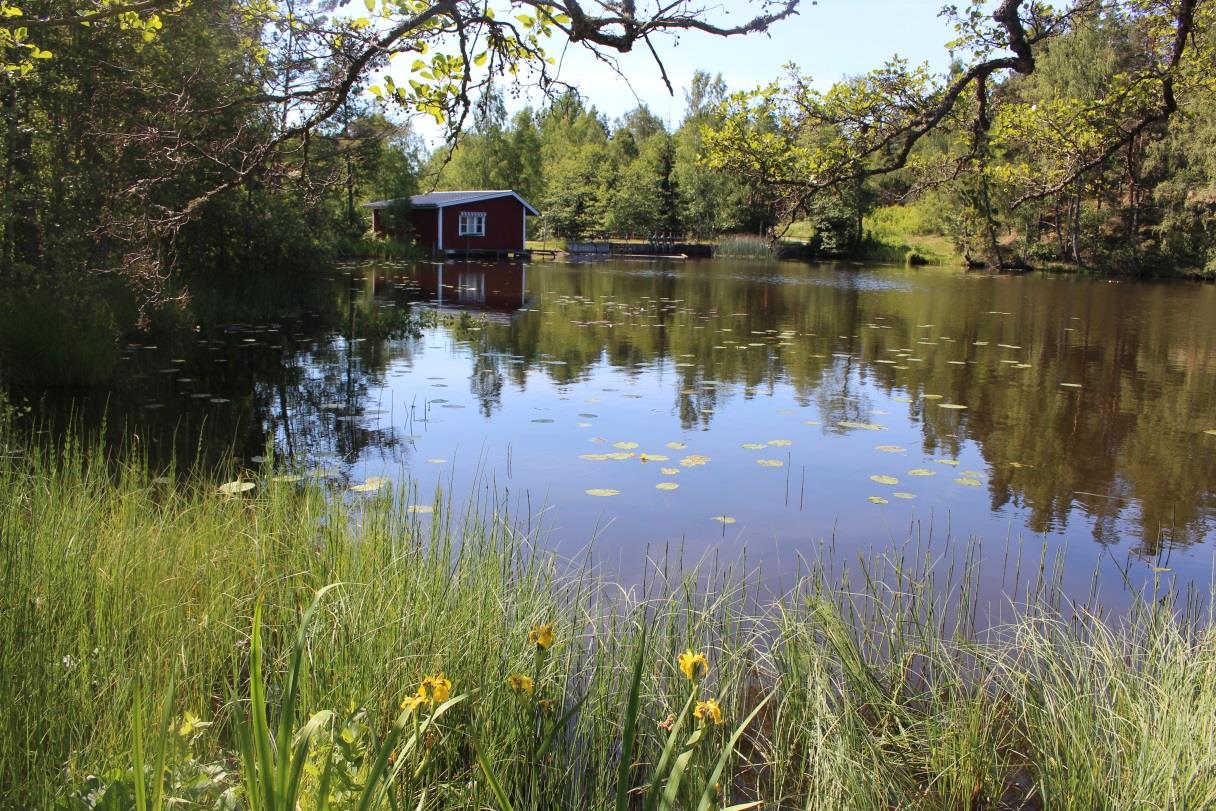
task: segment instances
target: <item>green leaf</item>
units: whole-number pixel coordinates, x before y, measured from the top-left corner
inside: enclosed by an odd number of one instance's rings
[[[671,774],[664,788],[659,807],[663,811],[676,811],[680,787],[684,775],[698,745],[705,734],[705,727],[700,727],[693,732],[686,741],[683,749],[676,758]]]
[[[483,51],[474,57],[474,64],[478,66],[482,66],[487,62],[488,53]]]
[[[673,724],[666,744],[654,772],[650,786],[648,787],[645,808],[650,811],[658,805],[661,795],[659,788],[668,770],[668,765],[675,751],[677,742],[689,717],[698,694],[695,684],[690,691],[689,697]]]
[[[640,703],[640,697],[643,669],[646,652],[646,629],[643,625],[641,641],[634,664],[625,716],[617,784],[615,805],[616,811],[628,811],[629,805],[630,777]]]
[[[575,704],[554,723],[537,751],[537,759],[543,759],[555,741],[558,735],[572,717],[588,698],[589,694],[584,694]]]
[[[376,0],[365,0],[365,6],[368,12],[370,13],[375,11],[376,4]]]
[[[735,729],[723,750],[714,768],[708,777],[697,807],[697,811],[709,811],[713,808],[715,787],[719,782],[726,765],[739,739],[750,724],[775,694],[770,692]]]
[[[494,771],[486,759],[480,747],[475,747],[476,759],[496,800],[501,807],[501,811],[513,811],[513,807]]]

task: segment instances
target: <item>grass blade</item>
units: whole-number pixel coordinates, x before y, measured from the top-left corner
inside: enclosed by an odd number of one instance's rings
[[[132,715],[132,762],[134,781],[133,779],[136,811],[148,811],[144,770],[142,702],[143,691],[141,684],[136,684]]]
[[[628,811],[633,752],[640,701],[640,697],[643,668],[646,655],[646,629],[643,625],[641,639],[634,665],[624,722],[617,782],[615,804],[616,811]]]

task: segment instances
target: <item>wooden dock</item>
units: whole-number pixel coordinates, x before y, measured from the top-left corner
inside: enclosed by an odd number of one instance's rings
[[[571,256],[582,257],[637,257],[660,258],[710,258],[713,254],[713,246],[709,244],[664,241],[640,242],[588,241],[567,242],[567,251]]]

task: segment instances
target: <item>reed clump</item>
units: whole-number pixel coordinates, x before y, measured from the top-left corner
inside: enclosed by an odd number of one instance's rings
[[[953,567],[919,549],[842,568],[815,562],[793,590],[769,597],[746,572],[697,570],[667,575],[659,562],[645,583],[622,589],[584,563],[560,560],[519,527],[506,501],[456,503],[439,493],[424,513],[406,488],[353,495],[308,479],[274,481],[271,469],[251,473],[256,488],[235,496],[218,493],[213,480],[154,476],[136,456],[69,442],[54,447],[0,436],[0,534],[5,587],[0,593],[0,807],[157,809],[173,802],[206,808],[702,809],[736,807],[844,809],[1202,808],[1216,805],[1216,644],[1206,607],[1163,593],[1134,597],[1118,618],[1103,616],[1097,600],[1069,604],[1051,576],[1036,576],[1000,616],[978,604],[978,547],[967,546]]]
[[[715,256],[730,258],[743,258],[768,259],[773,256],[773,244],[772,240],[762,237],[743,234],[724,236],[714,245],[714,252]]]

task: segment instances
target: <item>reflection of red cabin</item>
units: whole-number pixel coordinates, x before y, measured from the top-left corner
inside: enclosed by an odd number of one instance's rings
[[[497,314],[509,317],[527,304],[525,264],[519,263],[498,263],[494,264],[465,262],[457,260],[444,263],[419,263],[411,276],[430,302],[440,307],[472,310],[491,315]]]
[[[412,238],[417,244],[437,252],[471,254],[490,253],[501,254],[524,251],[527,234],[527,219],[529,215],[538,216],[539,212],[512,190],[493,190],[489,191],[445,191],[413,196],[407,200],[386,200],[365,204],[373,213],[373,230],[377,235],[392,236],[401,239]]]

